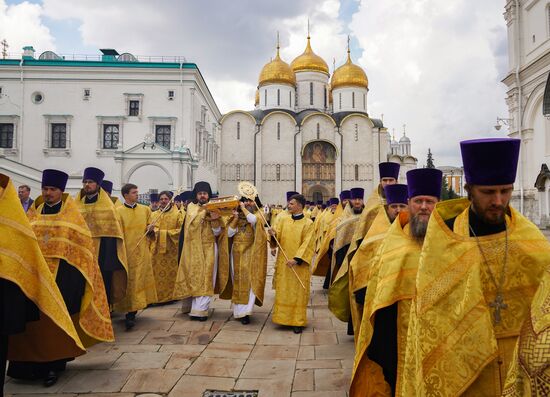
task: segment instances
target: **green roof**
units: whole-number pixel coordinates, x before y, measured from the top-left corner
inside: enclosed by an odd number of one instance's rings
[[[195,63],[162,62],[135,62],[113,61],[102,61],[70,60],[51,60],[29,59],[23,59],[23,66],[50,66],[73,67],[105,67],[128,68],[149,68],[172,69],[179,69],[180,67],[184,69],[199,69]],[[0,59],[0,66],[7,65],[19,65],[22,60],[14,59]]]

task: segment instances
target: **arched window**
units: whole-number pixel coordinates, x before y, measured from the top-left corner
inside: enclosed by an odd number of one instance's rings
[[[292,107],[292,91],[289,91],[289,107]]]
[[[313,82],[310,82],[310,105],[313,105],[314,101],[313,103]]]
[[[280,128],[280,122],[277,122],[277,140],[280,140],[280,135],[281,131]]]
[[[342,93],[339,93],[339,110],[341,110],[342,106]]]
[[[356,163],[354,167],[355,181],[358,181],[359,179],[359,165],[357,164]]]
[[[279,181],[281,180],[281,168],[280,164],[277,164],[276,167],[276,180]]]
[[[355,92],[352,92],[352,108],[355,108]]]
[[[241,125],[240,122],[237,122],[237,140],[240,140],[240,129]]]
[[[264,92],[264,105],[267,106],[267,89],[265,89]]]
[[[277,89],[277,105],[280,106],[280,89]]]

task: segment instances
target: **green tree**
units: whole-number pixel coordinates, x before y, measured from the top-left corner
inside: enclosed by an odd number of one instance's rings
[[[430,148],[428,149],[427,160],[425,168],[435,168],[435,166],[432,153]]]

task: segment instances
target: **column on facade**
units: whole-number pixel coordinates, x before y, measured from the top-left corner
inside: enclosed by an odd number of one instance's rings
[[[342,166],[343,160],[342,145],[343,141],[341,133],[338,126],[335,125],[334,128],[335,133],[334,135],[336,138],[334,143],[336,148],[337,155],[335,161],[336,161],[335,166],[335,179],[336,177],[335,186],[335,194],[338,195],[338,193],[342,191],[342,171],[343,173]]]
[[[303,139],[303,135],[301,131],[301,127],[297,124],[295,128],[295,132],[296,136],[294,144],[295,146],[295,157],[294,161],[296,169],[295,176],[295,191],[303,193],[302,189],[303,189],[302,155]]]

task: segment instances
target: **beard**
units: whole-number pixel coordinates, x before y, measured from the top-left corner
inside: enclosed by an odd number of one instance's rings
[[[209,202],[209,198],[201,198],[197,200],[200,205],[203,205]]]
[[[96,189],[88,188],[84,188],[84,191],[85,195],[90,196],[92,196],[98,193],[99,191],[99,187]]]
[[[362,212],[364,208],[364,206],[360,206],[362,207],[353,207],[353,213],[357,215],[362,213]]]
[[[421,244],[423,243],[426,233],[428,224],[428,220],[424,220],[420,218],[418,214],[411,217],[410,224],[410,232],[412,236],[415,240]]]
[[[502,206],[491,206],[489,209],[493,211],[494,215],[493,217],[488,216],[483,210],[478,207],[476,202],[472,199],[472,208],[477,217],[481,219],[485,224],[494,225],[499,225],[505,223],[506,207]],[[500,210],[500,214],[496,213]]]

